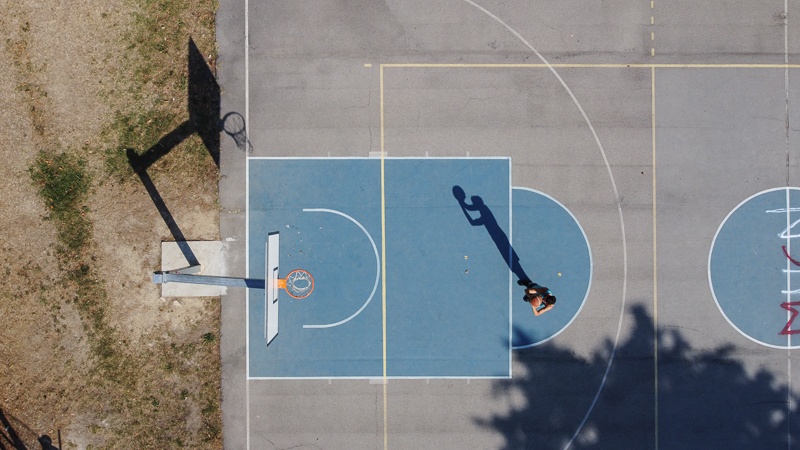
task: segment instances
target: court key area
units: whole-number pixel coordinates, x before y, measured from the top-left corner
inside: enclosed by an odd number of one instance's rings
[[[511,350],[536,345],[557,335],[578,315],[589,288],[591,261],[588,243],[573,216],[555,200],[531,189],[512,188],[510,158],[248,158],[247,174],[248,278],[266,277],[266,289],[249,289],[247,301],[248,378],[511,378]],[[552,289],[563,301],[548,315],[534,317],[516,280],[527,277]],[[294,269],[305,269],[313,278],[313,293],[298,299],[272,287]],[[513,232],[518,226],[525,231],[519,245],[512,245]]]

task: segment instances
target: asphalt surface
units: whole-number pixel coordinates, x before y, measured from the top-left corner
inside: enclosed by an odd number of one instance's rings
[[[512,184],[551,195],[574,215],[586,234],[593,260],[590,292],[578,316],[561,334],[541,345],[514,352],[511,380],[246,380],[245,292],[230,288],[222,300],[223,435],[225,448],[791,448],[800,425],[797,408],[797,354],[788,338],[785,348],[764,346],[736,330],[717,305],[709,281],[709,256],[715,235],[728,214],[749,197],[766,190],[798,184],[798,97],[800,28],[793,26],[784,2],[713,1],[641,2],[501,2],[441,1],[263,2],[221,0],[217,18],[222,113],[237,112],[247,119],[249,147],[223,133],[220,183],[221,229],[230,273],[245,273],[246,156],[337,157],[464,157],[495,156],[512,158]],[[755,274],[745,285],[738,308],[774,308],[786,315],[762,326],[778,335],[792,316],[779,305],[793,299],[784,286],[763,286],[757,273],[787,268],[780,247],[792,239],[778,237],[782,230],[769,230],[775,237],[768,248],[752,248],[778,254],[774,266],[756,267],[732,260],[730,269]],[[768,232],[753,226],[740,229],[743,239]]]

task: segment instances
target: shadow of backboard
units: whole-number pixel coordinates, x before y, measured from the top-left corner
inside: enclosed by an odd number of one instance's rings
[[[188,44],[188,103],[189,121],[194,131],[198,134],[216,165],[219,166],[220,158],[220,110],[221,98],[220,89],[214,75],[191,37]]]
[[[154,184],[147,171],[151,166],[190,136],[197,133],[218,168],[220,163],[220,104],[221,98],[220,89],[212,71],[191,37],[188,42],[188,55],[187,60],[188,70],[187,106],[189,118],[164,136],[144,152],[140,154],[134,149],[127,149],[127,156],[129,164],[145,187],[153,202],[190,265],[198,265],[197,259],[189,247],[183,234]]]

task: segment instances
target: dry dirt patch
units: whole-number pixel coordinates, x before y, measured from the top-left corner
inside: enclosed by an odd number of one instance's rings
[[[148,192],[127,164],[126,149],[142,155],[187,119],[187,50],[190,37],[214,72],[214,1],[152,0],[115,0],[104,2],[68,0],[47,4],[34,0],[0,0],[0,71],[0,117],[5,129],[0,135],[0,206],[0,245],[3,255],[0,295],[0,418],[8,421],[21,441],[35,449],[38,435],[61,436],[63,448],[158,448],[181,447],[220,448],[219,299],[194,299],[176,302],[163,301],[148,275],[159,266],[160,241],[174,238]],[[149,177],[187,240],[218,239],[217,169],[199,136],[186,136],[148,169]]]

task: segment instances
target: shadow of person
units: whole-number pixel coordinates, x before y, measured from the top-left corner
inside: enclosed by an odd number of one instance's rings
[[[466,198],[466,194],[460,186],[457,185],[452,188],[453,195],[458,202],[462,210],[470,225],[475,226],[484,226],[507,265],[519,280],[525,280],[529,279],[527,275],[521,266],[518,255],[513,248],[506,234],[498,224],[496,218],[480,196],[470,196],[471,203],[467,203]],[[473,212],[477,212],[478,216],[475,218],[471,217]]]
[[[45,434],[38,438],[38,440],[41,446],[41,450],[60,450],[60,448],[53,445],[52,438],[49,436]]]

